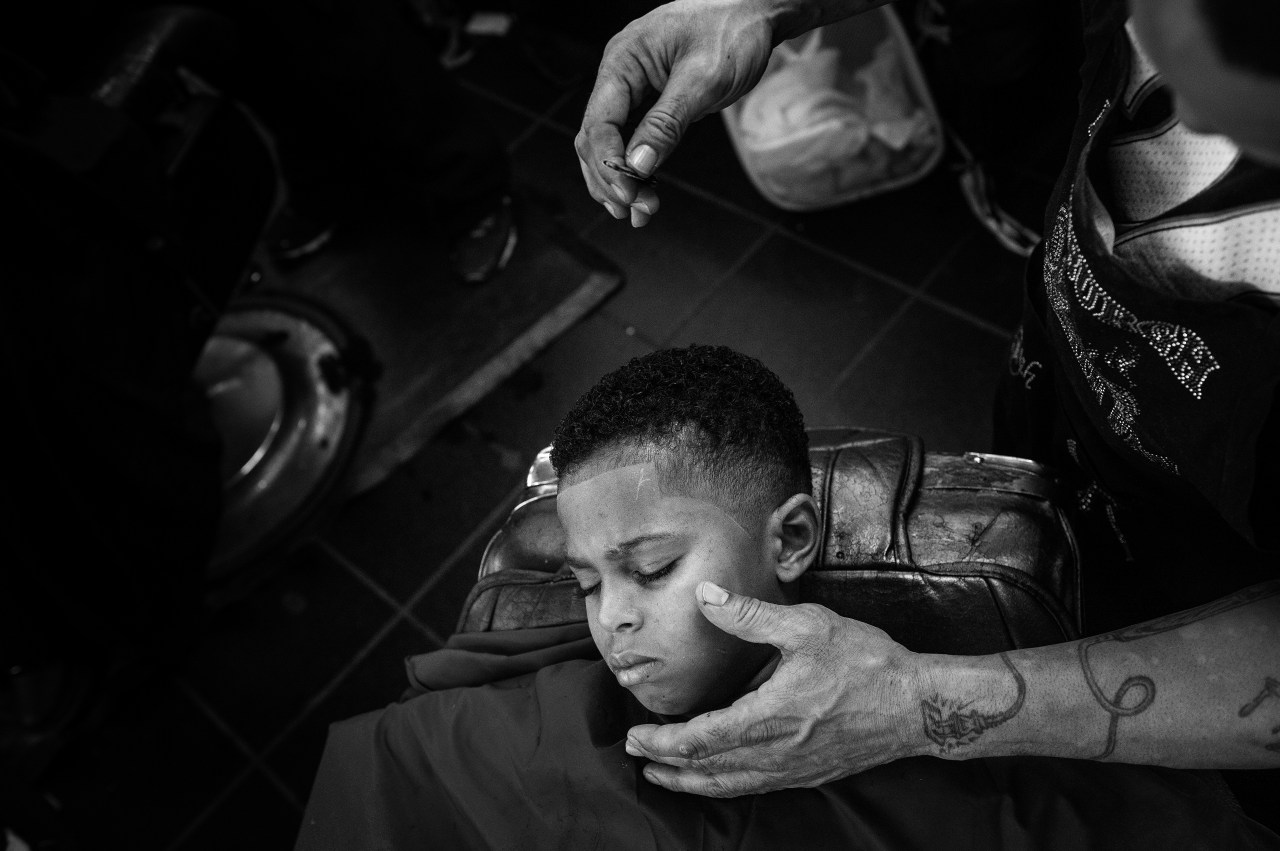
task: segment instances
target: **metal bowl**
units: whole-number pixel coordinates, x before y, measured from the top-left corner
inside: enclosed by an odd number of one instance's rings
[[[222,316],[197,365],[193,376],[205,389],[213,420],[223,442],[222,480],[225,503],[208,577],[215,582],[282,545],[312,517],[340,479],[355,447],[355,439],[365,412],[359,382],[344,357],[347,340],[340,328],[314,308],[289,299],[256,299],[233,304]]]

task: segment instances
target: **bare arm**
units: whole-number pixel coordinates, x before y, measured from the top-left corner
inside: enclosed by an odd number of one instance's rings
[[[782,651],[782,660],[769,681],[731,706],[681,724],[634,727],[628,739],[628,751],[654,761],[644,771],[649,780],[676,791],[728,796],[824,783],[904,756],[931,755],[951,759],[1019,755],[1055,756],[1186,767],[1251,768],[1280,767],[1280,581],[1251,587],[1207,605],[1121,630],[1059,645],[976,657],[914,654],[881,631],[814,605],[781,607],[732,594],[719,606],[700,596],[702,612],[720,628],[751,641],[773,643]]]
[[[1021,754],[1051,755],[1183,767],[1280,767],[1280,583],[1269,583],[1244,590],[1207,605],[1128,628],[1066,644],[983,657],[920,656],[919,719],[922,752],[952,758]]]

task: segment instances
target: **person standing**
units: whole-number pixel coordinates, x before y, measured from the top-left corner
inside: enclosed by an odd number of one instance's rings
[[[952,759],[1013,754],[1037,754],[1189,767],[1280,768],[1280,535],[1280,252],[1280,66],[1274,6],[1252,0],[1085,0],[1081,107],[1070,151],[1046,216],[1045,238],[1028,265],[1024,321],[1013,343],[997,410],[997,447],[1057,466],[1077,493],[1072,513],[1084,554],[1084,640],[985,658],[914,655],[878,630],[812,606],[783,610],[720,590],[707,594],[701,609],[721,629],[783,648],[783,661],[768,685],[730,707],[684,724],[633,728],[628,748],[653,760],[645,776],[672,790],[724,796],[816,784],[907,755],[925,753]],[[677,0],[632,23],[615,38],[605,55],[575,143],[589,193],[615,216],[642,227],[659,209],[655,191],[603,164],[623,162],[645,177],[663,164],[691,122],[738,99],[760,79],[775,43],[881,4],[864,0]],[[619,131],[633,107],[655,89],[659,97],[625,143]],[[1249,776],[1274,783],[1270,771]]]

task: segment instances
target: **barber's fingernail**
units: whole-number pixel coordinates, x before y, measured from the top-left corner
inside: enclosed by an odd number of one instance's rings
[[[647,145],[641,145],[627,154],[627,163],[634,169],[642,174],[647,175],[651,172],[656,162],[657,155],[653,148]]]
[[[626,208],[612,202],[606,201],[604,204],[609,213],[616,219],[622,219],[628,215]]]
[[[642,756],[642,752],[628,739],[624,748],[626,753],[631,756],[637,757]]]
[[[648,204],[642,201],[637,201],[630,206],[634,209],[638,210],[648,215],[652,215],[653,211]]]
[[[655,772],[650,768],[646,767],[642,772],[645,779],[651,783],[656,783]]]
[[[629,204],[630,202],[626,192],[622,187],[615,185],[610,185],[610,188],[615,197],[624,204]]]
[[[724,605],[728,598],[728,594],[724,589],[713,583],[705,581],[702,585],[702,599],[708,604],[718,606]]]

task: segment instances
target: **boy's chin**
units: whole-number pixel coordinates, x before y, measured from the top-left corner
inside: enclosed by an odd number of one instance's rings
[[[669,690],[656,688],[650,682],[627,688],[641,705],[651,712],[667,717],[685,717],[701,710],[699,696],[673,692]]]
[[[722,708],[732,703],[732,698],[726,700],[714,695],[707,694],[702,690],[673,691],[656,687],[652,684],[647,683],[627,688],[642,706],[653,713],[675,719],[685,719],[704,712]]]

